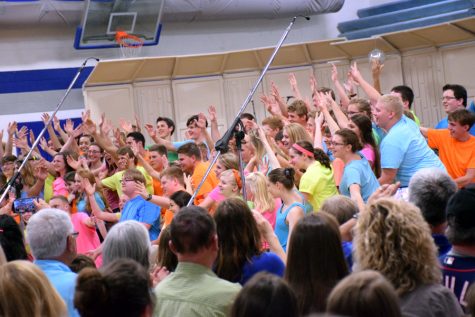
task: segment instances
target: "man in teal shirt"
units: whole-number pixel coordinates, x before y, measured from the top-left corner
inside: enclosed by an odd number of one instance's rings
[[[215,317],[228,316],[235,298],[241,288],[240,284],[235,284],[219,278],[214,274],[211,268],[217,256],[218,250],[218,240],[215,223],[211,216],[203,208],[196,206],[182,208],[175,216],[170,226],[171,239],[169,245],[172,251],[178,257],[178,265],[175,271],[157,285],[154,291],[157,299],[154,313],[154,317],[177,316],[192,316]]]

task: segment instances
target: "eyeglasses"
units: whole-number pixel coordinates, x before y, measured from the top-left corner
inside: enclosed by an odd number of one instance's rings
[[[74,232],[69,235],[75,238],[77,238],[79,234],[79,232]]]
[[[331,142],[328,143],[332,146],[342,146],[347,145],[343,143],[339,143],[331,141]]]
[[[121,183],[125,183],[129,181],[132,181],[133,183],[134,179],[132,179],[122,178],[121,181]]]
[[[100,153],[102,153],[100,151],[92,150],[88,150],[87,153],[95,154]]]
[[[444,96],[440,99],[443,101],[444,100],[451,100],[458,99],[456,97],[448,96]]]
[[[362,113],[362,112],[357,111],[359,112],[348,111],[347,114],[349,116],[351,116]]]

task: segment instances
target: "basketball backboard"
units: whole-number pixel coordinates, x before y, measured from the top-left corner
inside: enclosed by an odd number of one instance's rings
[[[77,49],[89,49],[119,47],[115,40],[115,33],[118,31],[123,31],[136,36],[144,40],[144,45],[158,45],[161,28],[161,14],[165,0],[85,0],[85,6],[81,24],[76,31],[74,46]]]

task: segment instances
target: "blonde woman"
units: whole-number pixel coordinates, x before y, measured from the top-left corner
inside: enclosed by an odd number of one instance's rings
[[[27,261],[13,261],[0,266],[0,295],[0,316],[9,317],[25,316],[32,317],[52,317],[67,316],[67,310],[64,302],[41,269],[32,263]]]
[[[309,141],[307,142],[313,143],[312,137],[310,135],[307,131],[302,125],[295,123],[291,123],[283,127],[283,137],[282,141],[284,145],[287,149],[288,151],[292,146],[293,144],[299,141]]]
[[[246,176],[246,191],[247,195],[248,203],[251,209],[255,210],[261,213],[264,217],[272,226],[272,228],[275,228],[276,214],[279,209],[281,205],[281,201],[277,199],[272,196],[267,188],[267,179],[262,173],[256,172],[257,173],[252,173]]]
[[[442,276],[437,257],[437,250],[432,238],[430,229],[419,209],[410,203],[390,198],[383,198],[370,203],[365,211],[361,213],[356,227],[355,244],[355,256],[358,270],[374,270],[379,272],[392,283],[400,300],[401,308],[403,315],[426,316],[462,316],[463,312],[457,300],[451,290],[441,285]]]

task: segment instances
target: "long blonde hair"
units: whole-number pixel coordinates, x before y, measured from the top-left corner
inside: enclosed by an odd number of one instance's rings
[[[26,261],[13,261],[0,266],[0,295],[0,315],[5,317],[14,316],[49,317],[67,316],[67,311],[65,303],[50,282],[46,276],[37,266],[30,262]]]
[[[385,276],[394,286],[399,296],[406,294],[422,284],[440,283],[442,277],[437,258],[437,250],[433,240],[429,226],[423,218],[419,209],[410,203],[389,198],[384,198],[368,205],[366,212],[362,212],[356,227],[355,246],[356,261],[361,270],[376,270]]]
[[[307,141],[313,144],[313,141],[311,137],[307,131],[302,125],[295,123],[291,123],[285,126],[284,125],[284,129],[287,133],[289,137],[291,145],[297,142],[298,141]]]
[[[262,173],[258,172],[254,172],[247,175],[245,179],[247,188],[252,193],[254,206],[257,210],[261,212],[268,211],[273,211],[275,208],[275,203],[274,199],[268,190],[267,187],[266,177]]]

